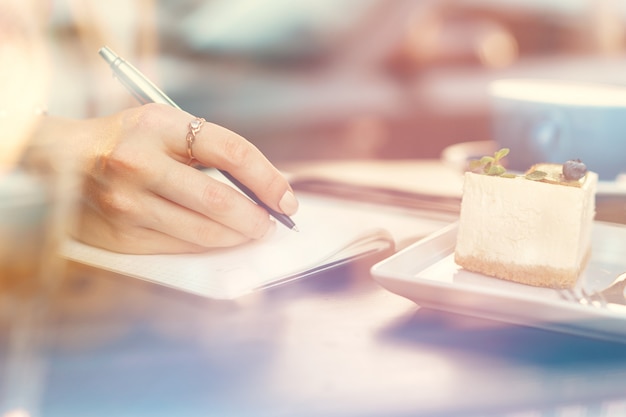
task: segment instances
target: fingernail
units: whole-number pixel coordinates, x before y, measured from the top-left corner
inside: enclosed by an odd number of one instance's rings
[[[281,199],[279,203],[279,207],[284,213],[288,215],[292,215],[296,213],[298,209],[299,204],[293,193],[289,190],[287,190]]]

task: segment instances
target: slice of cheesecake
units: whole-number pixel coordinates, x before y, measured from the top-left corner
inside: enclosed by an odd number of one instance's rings
[[[533,167],[524,175],[488,175],[484,173],[466,172],[465,176],[457,242],[455,252],[455,263],[468,270],[528,285],[556,288],[570,288],[575,285],[590,256],[591,250],[591,234],[595,212],[595,195],[598,178],[597,173],[579,169],[581,161],[568,161],[567,165],[555,164],[540,164]],[[564,165],[567,176],[562,173]]]

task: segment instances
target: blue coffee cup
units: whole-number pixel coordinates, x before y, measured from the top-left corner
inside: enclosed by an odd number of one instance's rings
[[[626,88],[621,86],[540,79],[506,79],[492,82],[489,90],[492,107],[492,117],[493,139],[499,147],[506,147],[511,150],[507,159],[508,169],[524,171],[535,163],[546,162],[562,163],[570,159],[581,159],[590,170],[596,172],[601,180],[612,181],[621,173],[626,172]]]

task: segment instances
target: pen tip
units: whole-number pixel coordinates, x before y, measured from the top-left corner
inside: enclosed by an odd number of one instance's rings
[[[296,231],[294,232],[299,232],[299,231],[298,227],[294,225],[291,230]]]

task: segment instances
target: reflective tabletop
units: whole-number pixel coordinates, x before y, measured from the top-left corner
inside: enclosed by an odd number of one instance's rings
[[[626,346],[424,309],[379,287],[369,276],[367,261],[253,294],[233,301],[214,301],[74,264],[69,265],[59,291],[41,325],[40,344],[20,374],[23,391],[30,391],[34,415],[53,416],[394,416],[399,415],[458,416],[516,415],[532,411],[537,415],[623,415],[614,410],[626,411],[623,387],[626,380]]]

